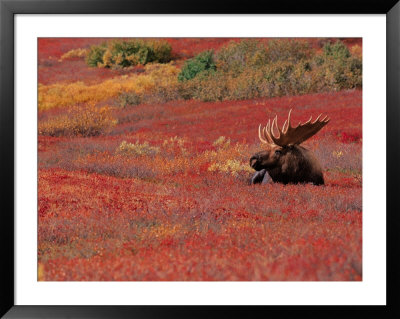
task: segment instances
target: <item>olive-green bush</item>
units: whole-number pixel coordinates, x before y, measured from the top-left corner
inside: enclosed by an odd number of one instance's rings
[[[138,40],[116,40],[98,45],[91,46],[86,60],[88,65],[92,67],[119,67],[121,68],[138,65],[144,65],[151,62],[166,63],[172,59],[172,48],[168,42],[161,40]]]
[[[237,99],[248,99],[260,97],[271,97],[287,95],[297,95],[325,91],[336,91],[344,89],[360,88],[362,84],[362,64],[361,55],[352,55],[347,46],[340,41],[325,44],[321,52],[315,51],[306,41],[281,39],[269,41],[267,45],[255,39],[251,40],[233,41],[215,53],[208,51],[203,52],[186,63],[178,77],[180,81],[180,95],[185,99],[193,98],[205,101],[215,101]],[[213,61],[213,68],[207,68],[199,62],[204,60],[205,55],[208,61]]]

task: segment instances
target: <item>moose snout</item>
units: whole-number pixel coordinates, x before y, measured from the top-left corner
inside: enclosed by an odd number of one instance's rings
[[[258,160],[259,160],[259,157],[257,155],[253,155],[250,159],[250,166],[254,169],[256,169]]]

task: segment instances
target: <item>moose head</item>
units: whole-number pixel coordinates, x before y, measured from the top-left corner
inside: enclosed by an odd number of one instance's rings
[[[265,150],[259,152],[253,155],[250,159],[250,166],[257,171],[252,178],[252,183],[265,183],[269,178],[274,182],[278,182],[286,184],[291,183],[312,183],[316,185],[322,185],[324,182],[321,165],[311,152],[299,145],[314,135],[326,125],[331,120],[326,116],[321,119],[322,114],[319,115],[316,120],[312,122],[312,117],[306,122],[301,125],[301,121],[296,127],[292,127],[290,120],[292,109],[290,109],[287,120],[283,124],[282,130],[278,127],[276,115],[271,124],[270,119],[265,127],[259,126],[259,138],[265,146]],[[276,130],[279,135],[274,135]]]

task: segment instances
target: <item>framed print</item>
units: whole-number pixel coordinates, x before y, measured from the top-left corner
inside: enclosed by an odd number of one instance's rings
[[[2,315],[6,317],[149,317],[222,315],[240,311],[243,315],[300,315],[355,316],[374,312],[377,316],[390,318],[399,313],[396,288],[398,259],[394,250],[398,239],[394,181],[397,177],[397,150],[399,86],[399,4],[395,1],[383,4],[351,2],[345,9],[329,2],[323,5],[255,5],[244,9],[234,4],[228,9],[216,3],[208,8],[178,2],[104,1],[93,7],[93,2],[77,1],[29,2],[1,1],[1,140],[3,144],[4,218],[2,270]]]

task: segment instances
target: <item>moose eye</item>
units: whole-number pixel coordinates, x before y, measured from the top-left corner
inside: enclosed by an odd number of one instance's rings
[[[279,150],[276,150],[275,153],[276,156],[279,156],[283,153]]]

